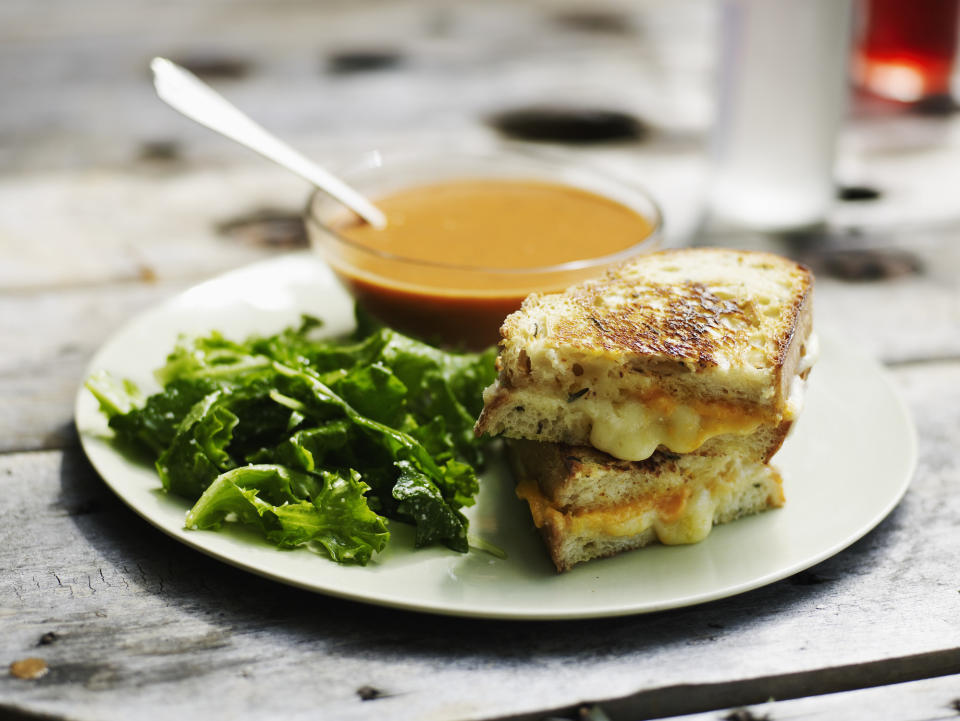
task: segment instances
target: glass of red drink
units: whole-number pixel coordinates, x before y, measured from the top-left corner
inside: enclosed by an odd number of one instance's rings
[[[928,97],[949,94],[957,43],[960,0],[863,0],[860,5],[861,24],[853,70],[856,81],[861,87],[877,95],[904,102],[914,102]]]

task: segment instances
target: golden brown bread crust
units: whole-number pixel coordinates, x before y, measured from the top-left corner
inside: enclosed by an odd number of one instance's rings
[[[728,419],[753,417],[756,423],[740,422],[740,432],[748,432],[758,423],[777,425],[785,416],[790,388],[812,329],[812,276],[806,267],[770,253],[701,248],[666,251],[643,256],[608,271],[605,277],[571,287],[562,294],[532,295],[502,324],[497,383],[484,393],[485,406],[474,431],[555,442],[596,445],[595,424],[607,414],[603,403],[620,412],[630,403],[644,404],[657,394]],[[715,423],[718,432],[723,432],[723,423]],[[700,443],[713,434],[706,430]],[[689,446],[673,450],[688,452]]]
[[[718,365],[717,355],[725,349],[732,349],[732,338],[723,323],[734,324],[746,322],[755,311],[752,306],[721,299],[700,282],[682,279],[671,285],[634,285],[632,276],[622,268],[608,272],[605,279],[572,289],[568,294],[571,301],[582,312],[559,319],[553,329],[554,344],[594,349],[611,353],[637,354],[704,368]],[[630,302],[611,306],[605,304],[604,299],[612,294],[621,293],[627,286]]]
[[[804,312],[813,288],[813,277],[807,267],[771,253],[714,248],[690,248],[659,251],[610,268],[603,277],[572,286],[562,294],[567,314],[550,319],[549,334],[555,347],[569,346],[607,355],[634,355],[669,363],[681,363],[692,370],[719,365],[722,356],[741,351],[744,336],[736,332],[746,324],[767,330],[775,343],[770,361],[781,364],[798,319]],[[501,329],[501,339],[508,341],[522,329],[522,316],[555,305],[560,294],[534,294],[525,299],[520,312],[507,318]],[[764,287],[743,287],[747,283],[764,281],[766,275],[774,281],[770,287],[779,297],[761,296]],[[769,304],[776,301],[775,316],[768,313]],[[747,293],[736,293],[739,285]]]
[[[719,365],[721,356],[740,351],[744,337],[734,332],[745,324],[760,326],[767,302],[761,297],[730,297],[731,285],[775,274],[775,282],[789,286],[786,296],[777,299],[777,324],[765,323],[769,330],[777,330],[772,362],[782,366],[794,329],[812,290],[813,279],[807,267],[771,253],[713,248],[692,248],[659,251],[609,269],[604,277],[573,286],[564,293],[577,313],[555,319],[550,330],[555,346],[569,346],[616,354],[637,355],[702,368]],[[549,296],[533,294],[523,305],[530,309]],[[501,338],[507,338],[510,332],[509,318],[501,330]],[[743,280],[732,276],[740,272]]]

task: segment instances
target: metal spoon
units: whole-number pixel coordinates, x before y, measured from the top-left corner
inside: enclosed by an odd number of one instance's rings
[[[187,117],[259,153],[304,178],[348,207],[373,226],[380,229],[386,226],[386,218],[383,212],[355,190],[265,130],[192,73],[165,58],[155,57],[151,63],[156,91],[161,99]]]

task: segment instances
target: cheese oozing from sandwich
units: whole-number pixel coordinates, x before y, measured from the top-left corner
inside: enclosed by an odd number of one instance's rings
[[[540,389],[519,389],[510,397],[514,415],[522,415],[531,407],[537,409],[541,434],[555,420],[562,423],[576,436],[568,438],[561,437],[559,442],[574,441],[582,443],[584,436],[590,445],[623,460],[644,460],[661,446],[677,453],[688,453],[698,448],[707,440],[719,435],[732,434],[745,435],[753,432],[770,416],[760,409],[723,401],[706,401],[695,399],[678,400],[665,393],[654,391],[644,394],[644,398],[621,399],[619,393],[604,393],[600,383],[573,399],[575,394],[547,395]]]
[[[557,569],[563,571],[580,562],[655,543],[674,545],[698,543],[711,533],[713,526],[784,504],[781,476],[774,468],[756,457],[745,442],[729,438],[712,444],[715,448],[679,456],[659,452],[644,462],[621,462],[589,449],[547,443],[532,448],[530,442],[512,441],[508,444],[518,480],[516,494],[528,504],[534,524],[542,534]]]
[[[617,458],[628,460],[641,460],[649,457],[661,446],[677,453],[690,453],[711,438],[728,434],[745,435],[753,433],[762,423],[775,420],[761,409],[721,401],[677,400],[662,392],[649,394],[638,402],[630,401],[623,402],[604,400],[587,392],[584,397],[569,401],[567,405],[583,403],[578,411],[587,416],[590,424],[590,445]],[[819,344],[816,335],[812,333],[804,347],[804,354],[798,363],[797,374],[793,376],[781,420],[794,421],[803,407],[807,375],[819,355]]]

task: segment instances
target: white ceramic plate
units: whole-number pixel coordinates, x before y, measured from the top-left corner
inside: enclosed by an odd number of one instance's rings
[[[422,611],[474,617],[533,619],[585,618],[648,612],[699,603],[740,593],[789,576],[837,553],[867,533],[891,511],[907,488],[916,462],[916,439],[911,420],[879,366],[821,332],[821,359],[812,372],[805,411],[775,461],[785,476],[786,507],[715,528],[706,541],[693,546],[658,546],[583,565],[557,576],[502,463],[495,462],[484,475],[477,505],[468,511],[472,532],[507,551],[505,561],[478,550],[463,555],[441,548],[413,550],[411,529],[394,522],[390,547],[367,567],[339,566],[306,550],[280,551],[241,529],[217,532],[183,530],[187,502],[163,494],[153,468],[130,462],[103,439],[107,427],[91,395],[81,388],[76,402],[76,418],[84,449],[104,480],[128,505],[156,527],[188,545],[241,568],[295,586],[360,601]],[[161,365],[179,334],[201,334],[217,328],[232,337],[275,332],[307,312],[326,319],[331,332],[352,326],[352,305],[326,267],[309,254],[296,254],[245,268],[208,281],[139,316],[107,342],[92,361],[90,370],[104,369],[153,389],[152,370]]]

